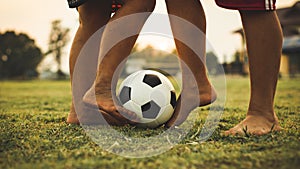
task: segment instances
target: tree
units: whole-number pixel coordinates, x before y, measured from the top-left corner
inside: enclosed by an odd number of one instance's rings
[[[52,26],[49,38],[49,44],[48,50],[45,54],[45,56],[50,55],[50,54],[54,55],[58,67],[57,74],[58,78],[65,78],[66,75],[62,72],[61,67],[61,62],[62,52],[64,48],[67,44],[69,40],[69,33],[70,29],[69,28],[65,28],[61,25],[61,21],[59,20],[55,20],[52,22]]]
[[[0,33],[0,79],[9,78],[28,78],[37,77],[38,75],[36,68],[43,58],[43,55],[39,47],[35,46],[35,41],[27,35],[23,33],[17,34],[13,31],[8,31],[4,33],[5,34]]]

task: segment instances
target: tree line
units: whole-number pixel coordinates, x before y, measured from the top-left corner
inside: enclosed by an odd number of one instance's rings
[[[69,36],[70,29],[62,26],[61,20],[54,20],[51,25],[51,31],[49,34],[48,46],[48,50],[43,53],[41,49],[37,46],[34,40],[24,33],[17,33],[14,31],[7,31],[3,33],[0,32],[0,79],[28,79],[37,78],[39,75],[37,68],[43,59],[47,57],[53,57],[57,66],[56,78],[61,79],[66,79],[66,74],[62,70],[61,60],[63,55],[63,50],[66,46],[70,39]],[[136,45],[132,51],[132,55],[136,58],[142,58],[149,62],[164,63],[173,62],[175,63],[177,58],[173,56],[177,54],[175,49],[169,53],[157,50],[150,46],[143,49],[139,49]],[[217,74],[219,72],[218,68],[220,64],[219,65],[218,59],[214,53],[210,52],[207,55],[207,60],[206,60],[208,71],[213,74]]]
[[[43,53],[41,49],[37,45],[34,40],[28,35],[24,33],[17,33],[14,31],[7,31],[3,33],[0,32],[0,79],[28,79],[37,78],[39,75],[37,68],[40,63],[46,56],[50,55],[54,56],[58,69],[56,73],[58,78],[65,78],[65,74],[61,71],[61,60],[63,48],[66,46],[69,40],[69,29],[62,26],[60,19],[52,22],[50,35],[49,36],[48,48],[47,52]]]

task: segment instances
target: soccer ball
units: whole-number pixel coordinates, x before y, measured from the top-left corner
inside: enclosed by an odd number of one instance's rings
[[[119,100],[123,105],[123,107],[131,111],[136,113],[140,120],[137,125],[138,127],[155,128],[163,124],[169,120],[173,114],[176,103],[176,97],[175,90],[172,84],[166,76],[159,72],[151,70],[140,70],[128,76],[121,84],[119,88],[118,96]]]

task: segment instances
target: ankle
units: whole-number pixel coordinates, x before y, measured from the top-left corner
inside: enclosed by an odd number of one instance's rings
[[[265,118],[268,122],[273,123],[278,123],[278,119],[274,111],[272,110],[257,110],[249,109],[247,113],[247,116],[257,117],[261,117]]]

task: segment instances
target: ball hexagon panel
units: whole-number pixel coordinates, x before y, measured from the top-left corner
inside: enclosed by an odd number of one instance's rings
[[[172,117],[174,109],[173,109],[172,105],[168,104],[168,105],[161,108],[161,111],[158,116],[157,121],[160,125],[161,124],[165,123]]]
[[[153,89],[151,87],[144,83],[137,81],[133,81],[133,83],[131,85],[132,90],[131,91],[131,100],[132,100],[138,104],[143,105],[151,100],[150,96],[153,91]]]
[[[134,102],[134,101],[131,100],[129,101],[123,105],[125,108],[136,113],[140,119],[142,116],[141,106]]]
[[[155,101],[160,107],[167,106],[165,105],[169,104],[171,97],[169,88],[163,85],[159,85],[161,86],[158,86],[151,92],[150,99]]]
[[[155,119],[158,115],[159,114],[161,109],[159,105],[158,105],[153,101],[151,101],[141,106],[142,112],[143,119],[144,118],[151,119]]]
[[[126,86],[131,87],[132,81],[135,79],[136,75],[140,72],[137,72],[133,73],[128,76],[124,79],[120,85],[120,90],[122,86]]]

